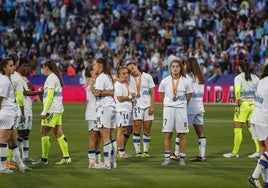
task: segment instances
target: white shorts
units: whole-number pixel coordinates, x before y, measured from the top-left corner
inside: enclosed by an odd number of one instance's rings
[[[14,129],[16,124],[17,116],[12,116],[0,114],[0,129],[3,130],[7,130]]]
[[[117,127],[121,127],[132,126],[133,124],[133,116],[132,112],[117,112],[116,115],[116,123]]]
[[[201,114],[188,114],[188,124],[191,125],[203,125],[204,113],[199,113]]]
[[[88,125],[88,131],[99,131],[98,127],[97,129],[98,124],[97,126],[97,120],[89,120],[87,121]]]
[[[110,106],[103,108],[104,107],[99,107],[97,110],[97,122],[98,126],[96,127],[100,128],[104,127],[106,128],[115,129],[116,127],[116,116],[115,107]]]
[[[253,139],[257,139],[259,141],[265,141],[268,137],[268,129],[267,125],[265,126],[251,123],[253,124],[251,124],[252,128],[252,137]]]
[[[179,133],[188,133],[189,131],[187,115],[187,110],[182,108],[166,107],[164,107],[163,110],[163,123],[162,132],[173,132],[173,131],[175,127],[176,132]]]
[[[149,108],[143,109],[140,108],[136,106],[134,106],[133,109],[133,120],[141,120],[145,121],[154,120],[154,113],[153,115],[149,115]]]
[[[25,122],[23,123],[18,123],[17,125],[17,129],[20,130],[31,130],[32,128],[32,116],[26,116],[25,118]]]

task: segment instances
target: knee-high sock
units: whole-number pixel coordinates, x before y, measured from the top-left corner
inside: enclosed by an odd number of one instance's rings
[[[255,146],[255,147],[256,150],[255,150],[258,154],[259,152],[259,143],[257,139],[253,139]],[[252,127],[249,127],[248,130],[250,133],[251,135],[252,133]]]
[[[111,163],[114,164],[116,163],[116,159],[117,147],[117,143],[115,139],[114,138],[111,142],[112,147],[111,154]]]
[[[151,139],[151,135],[145,135],[144,133],[143,138],[143,144],[144,152],[147,152],[148,153],[150,147]]]
[[[201,137],[198,139],[199,151],[199,156],[201,157],[205,157],[206,145],[206,137]]]
[[[62,152],[64,158],[66,158],[70,157],[68,149],[68,143],[66,137],[63,135],[59,137],[58,136],[57,140]]]
[[[97,150],[95,154],[97,164],[98,163],[102,162],[101,161],[101,151]]]
[[[23,144],[22,157],[24,158],[28,158],[29,157],[28,152],[29,154],[29,138],[27,137],[26,136],[23,140]]]
[[[234,154],[238,154],[240,149],[240,146],[242,142],[242,128],[234,128],[234,145],[232,153]]]
[[[12,156],[13,158],[12,153],[12,152],[8,145],[7,146],[7,162],[11,162],[12,160]]]
[[[263,172],[266,167],[267,169],[268,161],[268,152],[264,152],[260,157],[258,161],[254,171],[252,175],[253,178],[259,178],[259,177]]]
[[[179,139],[180,138],[176,137],[175,142],[175,152],[174,152],[176,156],[179,156],[180,152],[179,149],[180,151],[180,144]]]
[[[141,153],[140,142],[140,133],[135,133],[134,131],[133,136],[134,147],[136,152],[137,153]]]
[[[96,161],[96,151],[93,149],[88,149],[88,155],[89,163],[95,163]]]
[[[50,148],[50,140],[49,136],[45,136],[41,137],[42,154],[42,158],[44,159],[48,159],[48,156]]]
[[[166,161],[170,161],[170,156],[171,152],[169,151],[165,151],[164,154],[164,160]]]
[[[23,152],[23,138],[18,136],[17,137],[17,144],[20,151]]]
[[[8,151],[7,147],[7,143],[0,142],[0,170],[4,170],[6,168],[7,154],[7,149]]]
[[[104,144],[103,147],[104,163],[106,166],[110,166],[111,164],[110,165],[111,161],[111,154],[112,146],[111,142]]]
[[[19,150],[17,146],[15,146],[11,148],[12,150],[13,159],[19,166],[20,167],[26,166],[25,165],[22,160],[20,154]]]

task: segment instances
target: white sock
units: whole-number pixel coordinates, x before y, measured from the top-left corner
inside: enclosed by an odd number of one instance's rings
[[[252,175],[252,177],[258,179],[259,177],[262,173],[266,167],[268,162],[267,157],[268,159],[268,152],[264,152],[260,157],[260,159],[259,159],[254,171]]]
[[[199,146],[199,156],[201,157],[205,157],[206,145],[206,137],[201,137],[203,138],[199,138],[198,142]]]
[[[29,156],[29,142],[28,138],[25,138],[23,141],[23,151],[22,149],[23,153],[22,151],[22,157],[24,158],[28,158]]]
[[[96,162],[96,151],[94,150],[89,149],[88,151],[88,155],[89,163],[92,163]]]
[[[145,135],[144,133],[143,138],[143,144],[144,152],[148,153],[150,145],[151,139],[151,135]]]
[[[136,153],[137,155],[137,153],[141,153],[140,144],[140,133],[133,133],[133,138],[134,146]]]
[[[177,156],[179,156],[179,155],[180,151],[179,153],[180,148],[180,144],[179,139],[180,138],[176,137],[175,144],[175,150],[174,154]]]
[[[103,151],[104,159],[104,163],[106,166],[110,166],[111,160],[111,156],[112,146],[111,142],[108,143],[103,145]]]

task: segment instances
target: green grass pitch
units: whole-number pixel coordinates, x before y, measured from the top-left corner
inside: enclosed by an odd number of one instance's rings
[[[257,159],[251,159],[246,156],[254,152],[254,144],[245,126],[243,130],[243,140],[240,151],[240,158],[223,159],[222,154],[231,151],[233,146],[233,105],[219,105],[205,104],[205,130],[207,138],[207,147],[206,154],[207,162],[203,163],[190,163],[188,159],[198,154],[197,137],[192,127],[187,135],[186,162],[186,166],[180,166],[178,162],[172,161],[170,165],[166,167],[161,166],[163,159],[163,142],[164,136],[161,131],[162,119],[162,105],[156,103],[155,110],[155,119],[153,123],[152,134],[152,140],[150,150],[151,158],[142,158],[120,159],[117,160],[118,169],[104,170],[88,169],[87,147],[88,143],[88,136],[87,127],[84,117],[86,104],[82,103],[64,103],[65,111],[63,117],[63,128],[69,144],[69,148],[72,159],[72,164],[65,166],[58,166],[54,163],[61,159],[61,152],[53,133],[51,133],[51,148],[49,156],[49,164],[43,167],[38,167],[28,164],[33,170],[24,174],[17,172],[11,175],[6,175],[0,174],[0,188],[18,187],[22,188],[47,187],[59,188],[63,187],[80,188],[88,187],[97,188],[103,187],[128,188],[147,188],[164,187],[171,188],[175,187],[186,188],[204,187],[213,188],[219,188],[223,187],[238,188],[250,187],[247,183],[247,178],[252,172],[255,167]],[[39,115],[41,111],[41,103],[33,103],[33,126],[30,138],[30,156],[35,159],[39,158],[41,153],[39,129],[40,125]],[[131,138],[127,145],[127,153],[134,154],[134,149]]]

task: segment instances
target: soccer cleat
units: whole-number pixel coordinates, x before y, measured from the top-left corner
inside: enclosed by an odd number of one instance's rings
[[[160,165],[164,166],[168,166],[170,164],[170,160],[166,160]]]
[[[142,155],[141,153],[140,153],[138,153],[134,156],[138,158],[143,156]]]
[[[260,156],[261,155],[257,152],[254,153],[250,155],[247,156],[250,158],[259,158]]]
[[[64,159],[66,158],[64,158],[60,160],[60,161],[55,164],[59,165],[66,164],[71,164],[71,158],[70,157],[68,158]]]
[[[171,153],[170,158],[172,160],[179,161],[179,156],[175,156],[177,155],[175,153]]]
[[[23,172],[28,171],[33,170],[25,165],[23,166],[22,166],[19,168],[20,172],[25,173]]]
[[[118,157],[121,158],[127,158],[125,159],[129,158],[132,158],[133,156],[126,153],[122,153],[124,154],[119,154]]]
[[[238,158],[239,156],[239,154],[225,153],[227,154],[223,154],[223,157],[226,158]]]
[[[0,174],[11,174],[15,172],[7,168],[6,168],[2,170],[0,170]]]
[[[204,162],[207,160],[205,159],[207,158],[198,156],[189,160],[192,162]]]
[[[258,188],[262,188],[262,187],[259,180],[254,178],[251,176],[249,177],[248,178],[248,183],[252,185],[253,187]]]
[[[48,161],[45,161],[41,159],[37,160],[39,161],[32,162],[33,165],[47,165],[48,163]]]
[[[16,168],[15,165],[9,162],[6,162],[6,167],[11,170],[14,170]]]
[[[103,164],[98,164],[96,165],[95,165],[94,169],[111,169],[111,166],[110,166]]]
[[[29,157],[25,158],[23,158],[23,162],[34,162],[36,161]]]
[[[95,162],[93,162],[89,164],[88,168],[90,169],[94,169],[98,164]]]
[[[143,152],[145,153],[142,153],[141,157],[144,158],[150,158],[150,154],[149,156],[148,152]]]

